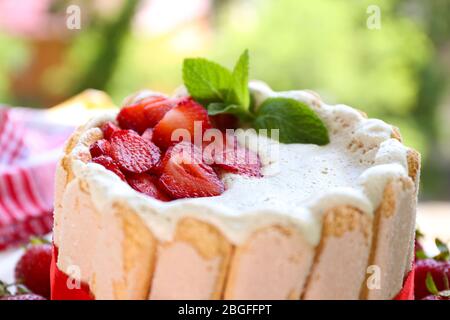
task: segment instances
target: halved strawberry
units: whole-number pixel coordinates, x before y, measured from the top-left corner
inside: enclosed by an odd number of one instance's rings
[[[138,174],[127,174],[127,180],[130,186],[137,191],[159,200],[164,201],[170,201],[170,199],[165,193],[158,189],[157,184],[158,186],[158,178],[157,178],[146,173],[142,173]]]
[[[160,100],[147,104],[144,108],[144,115],[145,115],[148,127],[154,127],[165,115],[170,110],[177,105],[178,101],[174,99],[163,99],[165,100]]]
[[[104,155],[109,156],[111,147],[109,141],[108,141],[105,139],[100,139],[102,140],[98,140],[91,145],[89,149],[92,158],[98,157]]]
[[[148,171],[157,164],[160,159],[160,149],[152,143],[144,139],[132,130],[120,130],[115,132],[114,132],[111,138],[111,157],[113,158],[120,168],[129,172],[139,173]]]
[[[245,147],[239,144],[235,136],[225,136],[225,143],[219,144],[218,148],[215,148],[213,156],[214,162],[213,166],[220,168],[233,173],[256,177],[262,177],[261,168],[261,163],[257,154]]]
[[[117,120],[119,124],[122,129],[132,129],[141,134],[148,128],[152,126],[148,121],[146,117],[145,107],[150,104],[159,101],[165,100],[165,98],[161,96],[151,96],[140,100],[132,104],[124,106],[122,108],[117,116]]]
[[[112,122],[108,121],[101,126],[101,129],[103,133],[105,139],[108,140],[110,139],[112,134],[116,131],[120,130],[120,128]]]
[[[185,129],[190,134],[191,142],[194,142],[194,125],[196,121],[200,130],[199,134],[203,135],[204,131],[211,127],[206,109],[196,102],[191,98],[185,98],[180,100],[176,107],[167,112],[158,124],[154,127],[153,136],[153,142],[163,150],[180,141],[177,140],[175,142],[172,138],[172,133],[177,129]]]
[[[162,173],[159,182],[169,195],[176,199],[185,198],[216,196],[224,192],[224,186],[222,182],[211,167],[203,163],[201,150],[192,144],[187,142],[181,142],[168,149],[165,156],[162,161],[161,166]]]
[[[124,181],[126,181],[124,174],[121,171],[117,165],[111,157],[101,155],[103,156],[96,157],[92,159],[92,162],[96,163],[101,165],[107,169],[113,172],[117,175]]]

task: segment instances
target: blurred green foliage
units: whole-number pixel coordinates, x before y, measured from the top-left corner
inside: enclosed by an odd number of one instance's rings
[[[371,117],[381,118],[399,127],[407,144],[419,150],[424,156],[423,180],[424,186],[422,195],[426,198],[450,198],[450,161],[441,155],[448,144],[444,142],[443,129],[439,127],[440,107],[449,87],[449,66],[444,64],[442,57],[450,43],[450,0],[317,0],[217,0],[212,2],[212,14],[202,21],[210,26],[199,43],[180,48],[174,44],[189,26],[182,25],[168,33],[146,37],[134,32],[126,34],[116,31],[130,23],[134,1],[130,1],[118,15],[116,23],[96,24],[82,30],[73,40],[64,65],[48,71],[47,83],[56,92],[67,95],[86,87],[94,87],[108,91],[118,104],[131,92],[144,88],[170,92],[181,83],[181,63],[185,56],[205,56],[230,66],[243,49],[248,48],[251,56],[251,78],[264,80],[277,90],[308,88],[315,90],[329,103],[344,103],[365,111]],[[26,46],[24,42],[0,36],[0,101],[12,101],[7,88],[8,80],[5,75],[26,60]],[[372,4],[381,9],[381,29],[370,30],[366,24],[370,14],[366,10]]]

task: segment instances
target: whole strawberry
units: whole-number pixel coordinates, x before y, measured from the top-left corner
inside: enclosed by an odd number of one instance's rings
[[[415,295],[416,299],[421,299],[427,297],[430,293],[434,294],[441,291],[448,290],[448,279],[450,279],[450,255],[447,246],[440,240],[436,239],[436,244],[440,252],[436,257],[421,259],[417,255],[418,259],[415,264]],[[431,279],[435,288],[434,292],[430,292],[430,287]]]
[[[421,300],[450,300],[450,291],[448,279],[449,278],[445,277],[445,282],[446,290],[442,291],[439,291],[436,286],[436,284],[431,274],[432,273],[427,273],[426,280],[426,286],[430,294]]]
[[[42,296],[48,299],[50,296],[50,268],[52,253],[52,248],[50,244],[39,241],[33,240],[31,244],[27,247],[25,252],[17,264],[15,270],[15,276],[16,282],[23,284],[27,288],[34,293]]]

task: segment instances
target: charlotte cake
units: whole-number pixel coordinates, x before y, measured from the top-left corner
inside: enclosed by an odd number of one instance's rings
[[[226,172],[220,176],[226,191],[214,197],[186,198],[165,202],[140,193],[111,171],[92,161],[90,146],[104,137],[101,126],[108,122],[117,124],[115,112],[94,118],[75,132],[67,143],[56,173],[54,244],[58,250],[56,269],[86,284],[93,299],[391,299],[400,291],[405,277],[411,269],[419,170],[419,154],[404,146],[396,129],[380,120],[368,119],[361,112],[344,105],[328,106],[314,93],[307,91],[275,92],[262,83],[254,82],[249,85],[257,109],[269,97],[285,97],[306,103],[322,120],[330,132],[330,143],[324,146],[309,144],[285,144],[244,131],[236,137],[250,149],[254,140],[280,148],[275,158],[258,149],[262,178]],[[367,285],[368,266],[377,266],[380,275],[379,286],[369,289]]]

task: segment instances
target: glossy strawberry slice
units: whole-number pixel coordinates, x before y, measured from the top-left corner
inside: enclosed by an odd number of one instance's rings
[[[211,127],[206,109],[192,99],[190,98],[183,98],[177,105],[177,106],[168,111],[158,124],[154,127],[153,136],[153,142],[161,148],[165,149],[180,141],[177,140],[173,141],[172,134],[176,129],[185,129],[190,134],[191,142],[194,142],[194,125],[196,121],[199,130],[198,134],[202,137],[205,130]]]
[[[148,121],[146,117],[145,107],[150,104],[159,101],[165,100],[165,98],[161,96],[151,96],[140,100],[130,105],[126,105],[122,108],[117,116],[117,120],[119,125],[122,129],[132,129],[141,134],[148,128],[152,126]]]
[[[178,100],[172,99],[164,99],[160,100],[147,104],[144,108],[144,113],[148,127],[154,127],[165,115],[165,114],[178,104]]]
[[[92,163],[93,162],[101,165],[107,169],[113,172],[117,175],[124,181],[126,181],[125,177],[115,162],[111,157],[102,155],[102,156],[97,157],[92,159]]]
[[[255,177],[262,177],[261,168],[261,163],[257,154],[250,150],[240,145],[235,136],[227,136],[224,143],[219,145],[219,147],[214,149],[214,154],[213,156],[214,162],[213,166],[223,169],[226,171],[238,174]]]
[[[211,167],[202,162],[202,155],[200,149],[189,143],[185,142],[181,142],[167,150],[166,154],[161,163],[162,173],[159,182],[169,195],[176,199],[183,198],[206,197],[220,195],[224,190],[224,186],[222,182]]]
[[[108,140],[110,139],[112,134],[116,131],[120,130],[120,128],[112,122],[108,121],[101,126],[101,129],[103,133],[105,139]]]
[[[109,141],[108,141],[105,139],[100,139],[102,140],[98,140],[91,145],[89,149],[90,153],[92,157],[93,158],[105,155],[108,156],[109,156],[111,147]]]
[[[148,171],[157,164],[160,159],[160,149],[152,143],[145,140],[135,132],[130,130],[119,130],[114,133],[111,138],[111,157],[113,158],[120,168],[129,172],[140,173]]]
[[[170,199],[165,193],[158,189],[157,184],[158,186],[158,178],[157,178],[146,173],[141,173],[139,174],[131,174],[127,175],[127,180],[130,186],[137,191],[159,200],[164,201],[170,201]]]

